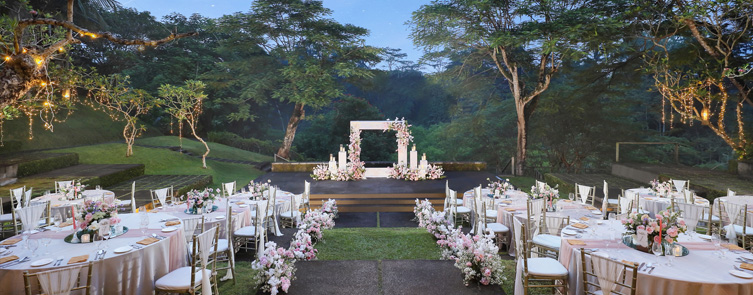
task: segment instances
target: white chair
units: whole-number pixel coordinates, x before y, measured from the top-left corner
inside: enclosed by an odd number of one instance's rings
[[[223,263],[227,262],[227,266],[223,267],[217,267],[216,270],[219,271],[228,269],[228,271],[225,277],[221,278],[221,281],[232,279],[235,284],[235,269],[234,252],[232,234],[235,230],[234,225],[237,218],[233,215],[229,199],[226,199],[226,214],[224,222],[224,230],[220,235],[217,244],[217,263]]]
[[[640,214],[649,214],[649,212],[640,207],[640,195],[636,192],[628,190],[625,193],[626,197],[631,200],[632,204],[632,212],[636,212]]]
[[[515,276],[521,278],[524,290],[524,294],[528,294],[530,288],[552,288],[554,292],[561,292],[560,294],[568,294],[568,279],[569,271],[558,261],[549,257],[531,257],[527,246],[529,242],[526,234],[527,230],[523,224],[516,218],[513,218],[515,239],[516,239],[516,251],[518,253],[518,264],[523,266],[517,268],[521,273]],[[541,284],[530,284],[533,282],[541,282]]]
[[[155,190],[150,190],[151,199],[153,208],[157,208],[157,206],[162,206],[166,207],[168,202],[168,201],[172,202],[173,195],[173,186]]]
[[[166,293],[184,293],[197,294],[200,290],[202,294],[212,294],[212,289],[214,289],[214,293],[218,294],[216,275],[216,260],[218,229],[216,226],[200,234],[193,236],[193,245],[191,253],[194,258],[189,266],[179,268],[161,277],[154,283],[157,294]]]
[[[86,294],[90,294],[92,285],[91,278],[92,277],[93,261],[88,262],[90,263],[61,268],[35,273],[31,273],[27,270],[23,274],[25,290],[26,294],[68,294],[72,292],[81,290]],[[89,269],[82,275],[81,270],[85,268]]]
[[[249,249],[257,250],[257,253],[263,253],[263,248],[266,241],[266,227],[264,221],[266,218],[269,200],[262,200],[257,202],[256,203],[253,224],[249,226],[246,226],[234,231],[232,237],[237,241],[239,245],[238,249],[250,250]]]
[[[587,254],[585,249],[580,248],[582,268],[581,270],[585,294],[597,295],[626,294],[636,295],[637,267],[633,262],[629,264],[602,256],[598,252],[592,255]]]
[[[603,214],[604,212],[604,218],[607,219],[610,212],[615,213],[619,210],[619,202],[617,198],[611,198],[610,200],[609,196],[608,183],[604,180],[603,191],[604,197],[602,201],[602,208],[601,210]]]
[[[184,236],[186,240],[187,246],[189,249],[193,247],[192,243],[193,237],[197,229],[199,229],[199,232],[203,232],[205,220],[205,218],[203,215],[198,217],[192,218],[186,218],[181,220],[182,225],[183,223]]]
[[[508,240],[509,228],[501,223],[493,222],[487,222],[487,219],[485,215],[486,209],[486,202],[477,202],[481,204],[481,206],[477,211],[482,215],[476,228],[480,228],[479,232],[488,232],[495,235],[496,243],[500,250],[503,244],[507,244],[506,241]]]
[[[49,202],[46,202],[23,207],[16,209],[16,214],[21,222],[24,231],[31,231],[35,229],[40,225],[40,220],[47,209],[48,213],[50,207]]]
[[[73,186],[74,184],[74,180],[69,180],[71,181],[55,181],[55,191],[57,194],[61,194],[62,193],[61,189],[66,189]]]
[[[685,190],[689,190],[689,181],[687,180],[674,180],[673,178],[672,182],[677,192],[681,192]]]
[[[686,222],[687,228],[691,231],[695,231],[698,222],[702,220],[703,214],[705,210],[705,206],[696,205],[692,203],[677,203],[676,205],[680,211],[681,216]]]
[[[33,187],[29,189],[24,191],[23,199],[24,205],[25,206],[29,206],[31,202],[32,197],[32,193]]]
[[[465,220],[470,221],[471,209],[465,206],[458,205],[457,198],[457,192],[451,189],[450,192],[451,196],[452,212],[453,221],[457,224],[458,218],[460,219],[461,223]],[[461,205],[463,200],[458,200],[461,201]]]
[[[619,213],[622,214],[627,214],[631,213],[632,209],[632,200],[626,197],[620,197],[618,198],[619,202]]]
[[[590,186],[582,185],[575,183],[575,198],[583,204],[587,205],[594,206],[595,192],[595,186]]]
[[[222,196],[227,197],[229,197],[233,195],[236,191],[236,181],[234,181],[232,182],[226,183],[222,183],[221,190],[221,192]]]
[[[738,243],[741,243],[743,248],[747,250],[753,245],[753,227],[747,226],[747,204],[742,204],[742,205],[729,202],[719,202],[722,211],[727,213],[730,224],[724,227],[726,231],[726,237],[730,240],[736,239]]]
[[[542,251],[538,251],[545,256],[558,259],[561,242],[560,234],[563,228],[570,224],[570,217],[548,216],[546,215],[546,211],[543,211],[542,220],[538,234],[535,234],[531,240],[531,244]]]
[[[304,213],[310,211],[310,191],[311,193],[310,187],[310,183],[306,180],[304,186],[304,191],[302,195],[302,205],[304,209]]]
[[[293,195],[291,198],[290,210],[284,212],[278,213],[282,224],[280,225],[284,228],[287,224],[291,227],[295,227],[300,220],[301,215],[300,208],[302,200],[302,195]]]
[[[132,182],[131,197],[131,201],[130,199],[131,205],[132,213],[136,213],[136,201],[135,199],[136,185],[135,181]]]

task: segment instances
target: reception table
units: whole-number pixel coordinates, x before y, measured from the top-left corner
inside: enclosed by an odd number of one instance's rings
[[[185,265],[187,252],[186,242],[182,228],[169,232],[163,232],[164,220],[172,218],[168,213],[148,213],[150,223],[145,235],[155,234],[166,238],[152,244],[120,254],[114,253],[114,249],[135,244],[145,238],[140,229],[140,214],[120,214],[121,224],[130,229],[127,233],[104,242],[107,252],[102,259],[94,262],[92,276],[92,294],[153,294],[155,281],[169,272]],[[73,232],[72,226],[66,226],[59,233],[51,230],[31,235],[27,238],[40,241],[37,256],[26,262],[0,269],[0,294],[24,294],[23,271],[36,272],[65,267],[71,257],[88,254],[90,262],[95,258],[100,242],[80,244],[69,244],[62,239]],[[18,257],[30,256],[31,252],[24,247],[25,241],[21,241],[9,249]],[[53,266],[53,263],[38,267],[32,267],[31,263],[44,258],[63,259],[61,266]],[[50,243],[47,248],[40,243],[42,238],[50,238]],[[49,251],[48,255],[42,254]]]
[[[628,191],[639,195],[639,200],[640,208],[649,212],[649,214],[653,219],[656,213],[667,209],[671,204],[671,198],[665,197],[657,196],[651,188],[635,188],[626,190],[626,195]],[[695,204],[709,207],[709,201],[703,198],[694,195],[694,200]],[[673,192],[671,196],[678,201],[684,202],[684,194],[677,192]]]
[[[66,199],[63,194],[57,193],[51,193],[32,199],[31,202],[36,202],[40,203],[49,201],[51,206],[53,215],[59,213],[63,218],[67,218],[71,217],[71,207],[77,205],[83,205],[86,199],[109,198],[115,198],[114,192],[107,190],[98,190],[86,190],[81,193],[81,198],[70,200]],[[116,200],[117,204],[121,202],[120,200]]]

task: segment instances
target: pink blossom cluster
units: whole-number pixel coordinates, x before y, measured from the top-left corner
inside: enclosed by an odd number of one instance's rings
[[[440,179],[444,177],[444,171],[440,166],[429,164],[427,166],[425,174],[421,174],[419,169],[411,169],[407,166],[403,164],[398,164],[388,168],[388,178],[399,179],[410,181],[414,181]]]
[[[94,231],[98,229],[100,225],[117,225],[121,220],[117,215],[118,207],[116,204],[99,201],[85,200],[83,205],[82,205],[76,210],[76,214],[77,228],[80,230],[87,230]]]
[[[409,128],[413,125],[407,124],[404,118],[399,119],[395,118],[395,120],[388,123],[388,128],[384,132],[390,130],[398,132],[396,135],[398,147],[403,146],[407,147],[409,143],[413,141],[413,137]]]
[[[334,220],[332,214],[324,213],[321,210],[317,209],[316,210],[312,210],[305,214],[302,220],[298,225],[299,231],[303,231],[309,234],[313,242],[321,241],[323,238],[322,229],[329,229],[334,227]]]
[[[648,214],[640,214],[636,212],[632,212],[627,219],[620,220],[627,230],[628,233],[636,234],[638,230],[644,230],[648,233],[649,240],[658,243],[663,240],[669,242],[676,242],[679,234],[687,231],[687,226],[685,221],[680,217],[680,212],[672,212],[669,210],[665,210],[656,214],[656,218],[652,219]]]
[[[211,206],[212,202],[218,198],[221,192],[220,189],[207,188],[201,191],[195,189],[187,192],[185,196],[181,196],[181,199],[185,198],[188,209],[193,211],[197,213],[199,209],[203,209]]]
[[[361,150],[360,145],[361,141],[360,136],[360,130],[351,130],[348,154],[349,163],[346,164],[346,169],[333,172],[330,171],[328,165],[317,165],[313,170],[311,176],[314,180],[324,180],[347,181],[364,179],[365,168],[364,164],[360,159]]]
[[[488,177],[487,180],[489,182],[488,187],[492,192],[499,190],[500,193],[504,193],[506,191],[510,189],[512,189],[512,186],[507,178],[505,181],[491,181]]]
[[[311,239],[311,236],[306,232],[298,230],[295,235],[293,241],[291,241],[290,250],[294,253],[295,259],[300,260],[308,261],[317,259],[318,250],[314,248],[314,244]]]
[[[333,199],[329,199],[329,200],[323,203],[322,206],[322,212],[331,214],[336,215],[337,215],[338,211],[337,204],[336,206],[336,201]]]
[[[287,250],[281,247],[277,247],[276,243],[272,242],[265,243],[265,249],[262,254],[256,260],[252,262],[252,268],[257,270],[256,274],[254,278],[257,283],[260,287],[262,291],[272,294],[278,294],[280,290],[287,293],[291,283],[294,278],[294,274],[296,269],[294,265],[295,259],[295,251]]]
[[[270,183],[269,181],[265,183],[263,182],[257,182],[251,181],[248,185],[250,195],[250,199],[256,200],[258,199],[262,199],[263,197],[263,193],[269,190],[270,188]]]
[[[68,200],[72,200],[81,198],[82,196],[81,191],[82,193],[85,189],[87,185],[82,184],[80,180],[81,179],[74,181],[73,185],[70,186],[60,187],[60,190],[63,194]]]
[[[652,189],[657,196],[668,196],[671,194],[672,190],[672,183],[669,181],[660,181],[655,179],[650,182]]]

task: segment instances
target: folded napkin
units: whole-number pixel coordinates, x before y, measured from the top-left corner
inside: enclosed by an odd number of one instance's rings
[[[19,238],[14,238],[10,239],[7,239],[1,242],[0,241],[0,245],[12,245],[17,243],[21,241],[23,239]]]
[[[151,237],[149,238],[147,238],[136,243],[143,245],[149,245],[151,244],[159,241],[159,239]]]
[[[59,227],[61,228],[65,227],[70,226],[73,224],[72,220],[68,221],[67,221],[60,224]]]
[[[567,239],[567,241],[570,245],[577,246],[584,246],[587,244],[584,241],[575,239]]]
[[[646,197],[643,199],[648,200],[652,200],[654,199],[650,197]]]
[[[72,256],[68,262],[68,264],[72,264],[84,262],[88,261],[90,255],[86,254],[84,255],[82,255],[73,257]]]
[[[740,266],[740,268],[748,270],[753,270],[753,264],[746,263],[742,263]]]
[[[584,229],[589,227],[588,225],[581,223],[576,223],[571,225],[574,227],[580,229]]]
[[[580,217],[579,219],[583,221],[587,221],[590,219],[588,218],[584,216],[585,217]]]
[[[561,202],[573,202],[570,200],[558,200]]]
[[[743,250],[744,251],[745,249],[734,244],[722,244],[721,246],[730,250],[733,251]]]
[[[241,201],[235,203],[238,205],[241,205],[246,203],[242,201]]]
[[[593,206],[589,206],[591,205],[584,207],[589,210],[597,210],[597,208]]]
[[[508,204],[512,204],[512,201],[508,200],[504,200],[506,201],[502,201],[502,203]]]
[[[636,263],[631,261],[623,260],[621,262],[627,265],[634,266],[636,265]]]
[[[167,221],[165,224],[165,226],[172,226],[181,224],[181,222],[179,221]]]
[[[62,205],[60,204],[56,204],[51,206],[54,208],[59,207]]]
[[[517,209],[515,208],[505,208],[506,211],[511,212],[517,211]]]
[[[19,257],[14,255],[10,255],[12,256],[8,256],[1,258],[0,259],[0,264],[12,261],[19,259]]]

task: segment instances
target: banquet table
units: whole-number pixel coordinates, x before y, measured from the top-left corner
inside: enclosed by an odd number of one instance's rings
[[[107,252],[103,259],[94,262],[92,276],[92,294],[153,294],[155,281],[169,272],[186,265],[187,250],[185,237],[182,228],[169,232],[163,232],[164,223],[160,221],[171,218],[169,214],[159,212],[148,214],[150,222],[145,235],[155,234],[166,238],[152,244],[120,254],[114,253],[114,249],[124,246],[133,245],[145,238],[140,229],[140,214],[119,214],[123,226],[130,228],[127,233],[104,242]],[[80,244],[69,244],[62,239],[73,232],[72,226],[66,226],[59,232],[50,230],[30,235],[29,239],[51,238],[51,243],[46,247],[40,244],[36,257],[26,262],[5,268],[0,268],[0,294],[24,294],[23,271],[37,272],[68,266],[67,262],[72,257],[88,254],[90,262],[95,258],[100,242]],[[63,263],[59,266],[52,266],[53,263],[34,268],[30,264],[43,258],[63,258]],[[17,257],[29,256],[32,252],[24,247],[25,241],[20,241],[10,248]],[[47,250],[51,254],[44,254]]]
[[[729,196],[721,197],[714,199],[714,209],[719,208],[719,202],[730,203],[740,205],[747,205],[747,226],[753,226],[753,196],[747,195],[739,195],[735,196]],[[715,210],[715,215],[718,214]],[[724,219],[727,221],[728,223],[728,219]]]
[[[637,287],[636,294],[686,294],[690,295],[699,294],[753,294],[753,279],[745,279],[734,276],[728,272],[741,264],[734,261],[741,256],[751,256],[750,252],[743,251],[717,250],[714,244],[695,235],[681,234],[678,238],[678,243],[689,249],[689,255],[682,257],[674,257],[673,266],[666,266],[667,257],[659,257],[630,248],[622,244],[621,237],[625,230],[619,220],[602,221],[600,225],[592,224],[576,236],[563,233],[560,251],[559,260],[569,271],[569,294],[583,294],[584,289],[582,273],[581,248],[589,249],[619,261],[629,261],[637,264],[646,263],[653,263],[655,268],[650,274],[645,271],[639,271],[637,278]],[[575,246],[569,244],[568,239],[578,239],[586,244]],[[725,256],[720,258],[720,252]]]
[[[527,212],[527,204],[528,196],[525,192],[509,190],[504,193],[503,198],[495,199],[495,204],[497,212],[497,222],[509,227],[509,232],[507,236],[508,252],[509,256],[515,256],[515,246],[513,218],[517,218],[521,221],[525,220]],[[556,206],[557,210],[554,212],[546,212],[547,216],[568,217],[575,219],[595,214],[598,210],[594,211],[588,209],[582,204],[568,200],[559,199]],[[473,206],[473,190],[464,193],[463,201],[465,206]],[[482,196],[486,196],[492,192],[488,189],[482,189]]]
[[[649,214],[653,219],[656,213],[666,210],[671,204],[671,198],[657,196],[651,188],[634,188],[626,190],[626,192],[631,192],[638,193],[640,208],[649,212]],[[709,206],[708,200],[694,195],[695,203],[698,205]],[[675,199],[684,200],[683,194],[678,192],[673,192],[672,195]]]
[[[225,220],[228,209],[224,200],[220,199],[213,204],[217,206],[217,210],[202,215],[205,217],[204,226],[205,230],[217,225],[220,231],[219,235],[224,238],[225,234]],[[251,224],[251,213],[248,206],[242,206],[233,202],[231,197],[231,201],[230,205],[233,212],[231,214],[236,216],[233,220],[232,229],[236,230]],[[165,207],[159,207],[150,212],[155,212],[164,213],[170,215],[172,219],[177,218],[181,220],[195,218],[199,218],[201,215],[187,213],[187,203],[177,205],[169,205]]]
[[[107,190],[93,190],[86,190],[81,193],[83,197],[72,200],[65,199],[63,194],[57,193],[50,193],[33,199],[30,201],[38,203],[50,201],[53,215],[59,213],[65,218],[71,217],[71,206],[78,205],[82,205],[86,200],[91,198],[110,197],[115,198],[115,194],[111,191]],[[116,202],[120,202],[120,200],[116,200]]]

